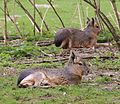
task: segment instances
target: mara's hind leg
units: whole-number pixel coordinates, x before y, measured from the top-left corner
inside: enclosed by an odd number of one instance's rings
[[[48,79],[47,75],[42,72],[36,72],[32,74],[31,74],[26,77],[20,82],[19,87],[25,88],[28,87],[39,87],[46,88],[52,87],[56,86],[52,83],[51,82],[49,78]]]
[[[69,39],[68,38],[64,40],[63,41],[60,47],[64,49],[65,49],[69,48],[68,44],[69,46]]]
[[[32,87],[36,87],[40,85],[45,78],[45,77],[44,73],[40,72],[36,72],[32,74],[31,74],[26,77],[20,82],[19,87],[23,87],[24,88],[32,86]]]
[[[18,87],[23,88],[30,87],[28,86],[33,86],[35,84],[35,80],[34,79],[33,74],[31,74],[29,75],[22,80],[18,86]]]
[[[57,85],[48,80],[45,79],[45,81],[44,79],[38,87],[43,88],[52,88],[56,86],[57,86]]]
[[[43,74],[43,78],[41,82],[39,83],[39,87],[44,88],[49,88],[57,86],[56,85],[46,74],[42,73]]]

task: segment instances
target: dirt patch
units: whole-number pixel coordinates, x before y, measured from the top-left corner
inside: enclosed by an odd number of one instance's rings
[[[0,69],[3,71],[0,71],[0,77],[10,76],[15,75],[17,74],[17,70],[15,68],[11,67],[7,67],[3,69]]]
[[[46,94],[42,96],[39,96],[39,99],[42,100],[46,100],[53,99],[57,99],[55,98],[59,95],[56,95],[56,96],[49,93]]]
[[[112,90],[117,90],[115,89],[119,90],[120,88],[120,72],[118,71],[110,70],[106,70],[100,69],[102,70],[91,70],[93,71],[89,74],[87,75],[89,76],[84,76],[83,78],[83,82],[86,81],[84,82],[88,82],[88,84],[98,86],[103,89]]]

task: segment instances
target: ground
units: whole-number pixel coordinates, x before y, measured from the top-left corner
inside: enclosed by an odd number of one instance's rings
[[[104,51],[103,49],[102,51],[103,47],[96,48],[96,50],[88,49],[73,49],[73,52],[74,51],[84,58],[89,65],[90,63],[90,72],[87,76],[83,76],[83,78],[80,84],[78,85],[71,85],[59,86],[55,88],[46,89],[36,88],[28,88],[26,89],[22,88],[18,88],[16,85],[17,79],[21,70],[24,70],[24,68],[28,68],[37,66],[42,67],[46,67],[50,68],[57,67],[55,68],[63,67],[67,60],[69,55],[69,51],[66,52],[66,50],[61,50],[60,52],[56,53],[55,52],[51,53],[50,50],[52,47],[56,47],[54,45],[45,47],[47,46],[40,47],[43,49],[42,52],[39,57],[31,57],[29,53],[27,56],[23,58],[24,57],[17,59],[11,59],[11,60],[14,64],[10,66],[4,67],[0,73],[0,80],[1,94],[0,101],[1,103],[10,104],[18,103],[27,104],[33,103],[34,104],[49,104],[47,103],[56,104],[74,104],[72,103],[79,104],[119,104],[120,102],[120,75],[119,66],[114,67],[106,62],[107,61],[105,60],[110,61],[110,60],[115,61],[119,59],[118,56],[119,52],[118,52],[117,48],[113,48],[110,52],[110,47],[104,47]],[[115,55],[116,56],[110,56],[111,51],[113,53],[113,50]],[[96,56],[98,55],[103,55],[100,57]],[[43,46],[43,44],[45,42],[41,42]],[[104,66],[101,64],[104,63]]]
[[[92,49],[73,49],[76,53],[80,55],[86,61],[90,68],[90,72],[87,76],[83,76],[81,83],[77,85],[72,85],[58,86],[54,88],[47,89],[35,88],[18,88],[16,85],[18,76],[22,70],[31,69],[29,68],[35,67],[60,68],[64,66],[68,59],[69,54],[69,50],[64,50],[58,47],[55,47],[54,44],[50,45],[54,38],[55,33],[58,29],[62,27],[62,26],[58,18],[53,11],[52,8],[49,8],[47,0],[36,0],[36,3],[39,9],[42,12],[43,16],[48,7],[49,9],[45,17],[45,21],[46,21],[51,31],[47,32],[45,26],[40,24],[42,24],[38,14],[36,12],[36,21],[41,28],[41,25],[44,31],[40,33],[36,33],[35,37],[33,31],[34,27],[33,26],[24,12],[16,3],[14,11],[14,5],[13,0],[8,0],[8,9],[11,17],[15,17],[17,22],[16,22],[24,38],[24,40],[20,39],[19,34],[12,22],[7,17],[8,34],[9,38],[8,45],[5,45],[3,41],[4,27],[4,14],[0,9],[0,104],[120,104],[120,53],[109,31],[105,27],[98,37],[98,42],[106,42],[107,39],[111,42],[107,48],[102,46],[94,50]],[[90,6],[83,2],[78,3],[78,0],[54,0],[53,3],[58,13],[62,19],[66,27],[72,28],[83,29],[86,25],[86,21],[87,17],[91,18],[95,16],[95,12]],[[106,15],[116,28],[115,17],[111,5],[108,0],[100,0],[101,5],[101,9]],[[29,2],[20,0],[21,2],[32,15],[33,13],[33,8]],[[119,12],[120,10],[119,1],[117,1],[117,6]],[[0,0],[0,5],[3,9],[3,0]],[[80,12],[77,11],[77,9],[80,5]],[[49,46],[42,46],[47,44]],[[86,14],[83,16],[83,12]],[[112,46],[110,45],[112,42]]]

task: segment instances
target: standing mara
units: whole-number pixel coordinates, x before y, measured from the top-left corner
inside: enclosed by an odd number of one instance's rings
[[[70,28],[65,28],[58,30],[58,32],[56,34],[54,42],[57,47],[59,47],[59,46],[64,49],[71,48],[80,48],[84,47],[85,48],[89,48],[94,47],[97,41],[97,37],[100,31],[100,28],[97,24],[93,18],[92,18],[91,22],[90,19],[87,24],[87,27],[83,30],[76,29]]]

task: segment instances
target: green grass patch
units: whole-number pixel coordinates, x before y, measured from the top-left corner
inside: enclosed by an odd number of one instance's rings
[[[96,76],[95,82],[100,83],[109,83],[111,80],[111,78],[107,76],[102,76],[104,77],[99,76],[97,78]]]
[[[66,104],[70,103],[79,104],[83,103],[90,104],[106,104],[111,103],[120,104],[118,103],[120,102],[116,103],[118,99],[118,96],[120,96],[120,94],[118,90],[114,91],[111,91],[95,87],[96,86],[91,86],[87,84],[74,85],[68,86],[59,86],[55,88],[48,89],[32,88],[26,88],[28,89],[21,88],[21,89],[16,87],[15,83],[12,82],[16,82],[16,77],[8,76],[10,77],[6,79],[6,77],[1,78],[0,82],[1,82],[0,88],[1,88],[0,102],[3,103],[3,102],[6,104],[14,104],[19,103],[28,104],[32,103],[39,104],[64,104],[62,103]],[[6,80],[5,82],[3,83],[4,80]]]

